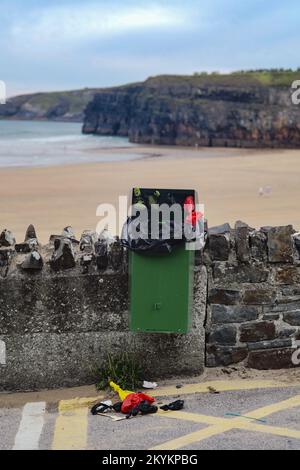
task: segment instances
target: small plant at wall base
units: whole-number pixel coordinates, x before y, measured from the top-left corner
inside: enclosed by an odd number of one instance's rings
[[[108,387],[111,380],[121,386],[121,388],[134,391],[142,387],[142,368],[133,354],[125,353],[120,353],[122,354],[112,356],[111,353],[107,355],[106,361],[102,367],[97,370],[97,374],[99,378],[98,382],[96,383],[96,387],[98,390],[102,390]]]

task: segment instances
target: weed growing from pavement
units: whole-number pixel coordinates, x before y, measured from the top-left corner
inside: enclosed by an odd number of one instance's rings
[[[121,386],[121,388],[134,391],[142,387],[142,366],[138,363],[135,355],[124,352],[118,355],[114,355],[108,354],[105,362],[102,367],[97,370],[97,374],[99,378],[98,382],[96,384],[96,389],[101,390],[108,388],[111,380]]]

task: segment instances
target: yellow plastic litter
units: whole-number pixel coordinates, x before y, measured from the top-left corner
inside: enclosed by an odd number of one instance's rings
[[[130,394],[134,393],[134,392],[126,390],[122,390],[121,387],[112,381],[109,384],[112,389],[119,394],[120,400],[122,401]]]

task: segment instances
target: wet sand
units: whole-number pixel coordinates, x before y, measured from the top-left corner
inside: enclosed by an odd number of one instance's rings
[[[109,162],[41,168],[32,168],[0,169],[0,230],[8,228],[14,232],[18,241],[22,241],[27,225],[32,222],[36,227],[40,239],[44,244],[52,233],[60,233],[64,226],[72,224],[77,235],[84,229],[95,229],[99,219],[96,215],[96,208],[101,203],[117,204],[119,195],[127,195],[129,190],[135,186],[147,187],[192,188],[198,190],[200,202],[204,202],[206,216],[210,226],[226,222],[233,224],[238,218],[253,226],[294,224],[295,228],[300,230],[300,150],[274,150],[204,149],[169,147],[138,146],[134,148],[103,149],[96,152],[114,153],[127,152],[140,154],[143,158],[133,161]],[[271,187],[270,195],[259,196],[259,187]]]

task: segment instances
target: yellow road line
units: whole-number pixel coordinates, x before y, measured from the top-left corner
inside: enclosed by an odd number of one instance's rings
[[[266,406],[253,411],[249,413],[247,413],[247,416],[259,419],[277,412],[300,406],[300,395],[298,395],[291,398],[284,400],[280,402],[269,405]]]
[[[279,436],[284,437],[294,438],[300,440],[300,430],[293,429],[289,428],[285,428],[276,426],[271,426],[263,424],[264,425],[248,423],[240,423],[240,424],[233,426],[236,428],[245,430],[275,435]]]
[[[96,397],[78,398],[78,397],[73,399],[65,400],[61,400],[59,404],[59,410],[62,411],[66,411],[74,409],[74,408],[87,407],[94,403],[96,403],[104,399],[104,395],[100,395]]]
[[[204,429],[186,435],[176,439],[170,440],[152,449],[159,450],[164,450],[168,449],[173,450],[201,441],[213,435],[217,435],[233,429],[238,429],[276,435],[284,437],[288,437],[295,438],[300,440],[300,431],[292,429],[253,423],[248,423],[244,421],[245,418],[240,417],[229,419],[203,415],[202,414],[177,411],[172,414],[168,412],[164,414],[159,411],[158,416],[165,416],[169,418],[191,421],[210,425]],[[300,394],[289,399],[263,407],[248,413],[245,416],[259,419],[270,415],[277,412],[300,406]]]
[[[180,437],[151,448],[150,450],[175,450],[189,445],[195,442],[198,442],[208,438],[222,433],[231,428],[231,426],[220,425],[211,425],[203,429]]]
[[[276,381],[270,380],[247,380],[220,380],[191,384],[183,385],[179,390],[175,386],[158,388],[158,389],[149,391],[150,394],[155,397],[162,397],[176,395],[182,395],[198,393],[208,393],[208,387],[212,387],[219,391],[249,390],[253,389],[278,388],[295,387],[299,387],[300,385],[296,383],[294,384],[281,383]]]
[[[224,421],[229,423],[229,419],[228,419],[195,413],[191,413],[182,411],[168,411],[164,412],[160,410],[159,409],[156,415],[169,418],[176,419],[198,423],[210,425],[223,424]]]
[[[257,432],[284,437],[294,438],[300,440],[300,431],[292,429],[279,427],[237,422],[233,419],[231,420],[224,420],[223,424],[210,425],[203,429],[177,438],[154,447],[150,450],[175,450],[192,444],[223,433],[235,429],[247,431]]]
[[[60,401],[59,410],[60,413],[56,420],[54,435],[52,446],[52,450],[77,450],[86,448],[87,438],[87,428],[88,422],[87,417],[88,411],[88,407],[80,407],[67,411],[67,408],[69,400]]]

